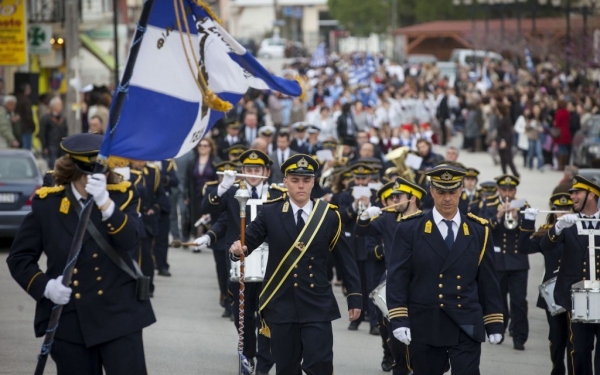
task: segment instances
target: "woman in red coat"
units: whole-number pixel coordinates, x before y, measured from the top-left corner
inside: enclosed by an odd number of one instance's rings
[[[564,170],[564,168],[569,162],[571,141],[572,141],[569,127],[570,121],[570,114],[566,107],[566,102],[563,100],[559,100],[557,104],[557,109],[555,115],[553,130],[554,134],[553,135],[554,141],[558,148],[556,155],[558,163],[558,170]]]

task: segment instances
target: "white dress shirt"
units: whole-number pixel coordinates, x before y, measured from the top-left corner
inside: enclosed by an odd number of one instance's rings
[[[232,146],[238,142],[238,137],[236,136],[227,135],[226,139],[230,146]]]
[[[289,147],[284,150],[278,149],[277,148],[277,153],[278,161],[280,165],[284,163],[283,162],[289,158],[290,151]]]
[[[432,211],[434,221],[444,240],[447,236],[448,230],[447,224],[442,221],[446,219],[439,213],[435,207],[434,207]],[[452,220],[452,227],[454,235],[454,239],[456,240],[461,222],[460,214],[458,210]]]
[[[310,200],[301,208],[298,206],[290,199],[289,201],[293,211],[294,217],[294,219],[297,225],[297,215],[298,210],[302,210],[303,212],[301,215],[304,220],[305,224],[308,222],[308,218],[313,208],[314,204],[312,200]]]
[[[259,200],[262,196],[263,186],[264,183],[261,183],[255,187],[256,189],[257,194]],[[253,187],[249,185],[248,184],[248,189],[250,193],[251,195]]]

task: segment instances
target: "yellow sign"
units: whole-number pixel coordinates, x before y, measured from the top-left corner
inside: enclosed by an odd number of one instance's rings
[[[25,0],[5,0],[0,3],[0,66],[5,65],[23,65],[27,63],[27,32],[25,4]]]

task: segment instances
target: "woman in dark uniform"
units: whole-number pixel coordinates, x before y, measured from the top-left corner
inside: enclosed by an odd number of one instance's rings
[[[103,137],[96,134],[85,133],[68,137],[61,142],[61,148],[67,154],[57,160],[53,177],[55,186],[38,189],[32,204],[32,212],[27,215],[13,243],[7,262],[12,276],[37,302],[34,325],[36,337],[42,337],[46,332],[53,305],[64,305],[50,353],[56,364],[58,374],[102,374],[104,370],[107,375],[143,375],[147,374],[141,330],[156,321],[149,300],[140,300],[136,295],[136,280],[111,260],[105,251],[113,251],[133,270],[134,264],[130,254],[139,246],[138,200],[128,181],[118,182],[117,176],[113,172],[92,174],[97,154]],[[107,246],[101,247],[88,231],[84,236],[82,246],[74,268],[71,284],[67,287],[62,285],[62,276],[79,219],[77,214],[89,194],[94,200],[88,227],[94,225]],[[43,252],[47,257],[46,272],[40,269],[38,262]]]

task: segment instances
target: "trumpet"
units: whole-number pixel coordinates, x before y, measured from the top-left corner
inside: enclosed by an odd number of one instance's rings
[[[511,209],[505,212],[505,214],[504,225],[506,229],[511,230],[515,229],[518,225],[518,220],[517,220],[513,217]],[[505,204],[510,202],[510,201],[508,197],[507,196]]]

